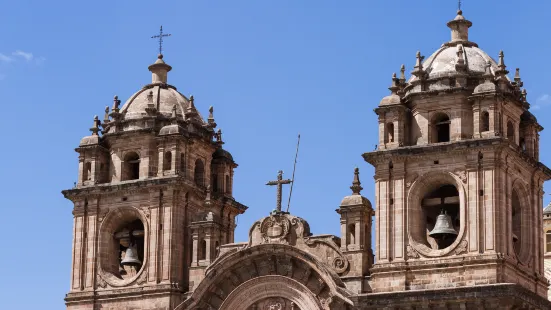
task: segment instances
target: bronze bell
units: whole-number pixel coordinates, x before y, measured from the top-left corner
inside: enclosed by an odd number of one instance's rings
[[[440,215],[438,215],[435,225],[433,229],[428,235],[436,239],[445,239],[449,236],[457,236],[457,233],[453,227],[452,220],[450,216],[446,214],[446,213],[443,209]]]
[[[135,244],[131,244],[126,250],[124,259],[121,261],[121,265],[124,266],[132,266],[137,267],[141,266],[142,262],[139,260],[137,251],[136,246]]]

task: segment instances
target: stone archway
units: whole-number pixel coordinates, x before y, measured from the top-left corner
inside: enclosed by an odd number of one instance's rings
[[[264,308],[278,310],[315,310],[322,309],[322,306],[314,295],[304,285],[293,279],[281,276],[273,275],[269,275],[252,279],[241,284],[227,297],[221,306],[219,310],[248,309],[253,309],[264,310]]]

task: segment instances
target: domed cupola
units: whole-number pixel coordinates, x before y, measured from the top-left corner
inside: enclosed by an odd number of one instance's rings
[[[195,124],[198,130],[202,127],[206,128],[210,127],[208,123],[204,121],[200,114],[194,106],[193,97],[188,98],[180,93],[176,87],[167,83],[168,73],[173,68],[163,60],[163,55],[159,54],[157,60],[147,68],[152,72],[152,81],[130,97],[122,107],[119,107],[121,101],[116,98],[110,116],[113,118],[108,123],[104,123],[105,133],[111,133],[123,131],[129,131],[145,129],[153,129],[158,130],[163,127],[172,124],[180,123],[185,128],[194,129],[183,123],[191,123]]]
[[[464,17],[462,11],[458,9],[457,16],[446,24],[451,30],[451,40],[445,43],[427,59],[418,52],[415,67],[404,91],[406,96],[421,92],[432,91],[449,91],[455,88],[460,88],[473,90],[475,86],[484,80],[483,76],[486,74],[486,67],[489,62],[490,66],[490,73],[493,75],[503,76],[503,78],[509,85],[510,81],[506,75],[505,67],[498,63],[478,46],[475,42],[469,41],[469,29],[473,24]]]

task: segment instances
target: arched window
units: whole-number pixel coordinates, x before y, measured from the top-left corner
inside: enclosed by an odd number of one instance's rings
[[[481,117],[481,130],[482,132],[489,131],[489,114],[487,111],[483,111]]]
[[[228,176],[227,174],[225,177],[225,192],[227,193],[231,193],[230,178],[229,174]]]
[[[548,253],[546,252],[551,252],[551,230],[546,232],[546,243],[545,252]]]
[[[521,206],[519,197],[517,191],[513,189],[512,198],[512,231],[513,247],[516,254],[519,256],[522,243],[521,244],[522,239],[521,214]]]
[[[356,242],[355,228],[355,224],[349,224],[348,229],[348,240],[347,240],[349,245],[354,245]]]
[[[204,185],[204,175],[205,171],[203,162],[199,159],[197,159],[195,163],[194,174],[194,180],[197,186],[203,187]]]
[[[507,126],[507,138],[510,140],[514,142],[515,134],[514,130],[514,126],[512,122],[513,121],[508,121]]]
[[[91,180],[92,175],[91,170],[91,162],[86,162],[85,165],[83,173],[84,173],[83,178],[84,181],[88,181]]]
[[[524,138],[520,138],[519,143],[519,145],[522,151],[526,151],[526,145],[525,140]]]
[[[432,131],[432,139],[431,139],[433,143],[448,142],[450,141],[450,126],[451,122],[447,114],[443,113],[438,113],[433,119],[432,126],[433,130]]]
[[[163,168],[163,170],[168,171],[166,170],[171,170],[172,162],[172,152],[170,151],[164,153]]]
[[[139,179],[140,165],[140,159],[138,154],[134,152],[130,152],[125,155],[124,161],[122,177],[123,180],[132,180]]]
[[[395,142],[394,141],[394,124],[392,123],[388,123],[386,126],[387,130],[386,141],[384,142],[389,143]]]
[[[207,245],[206,240],[203,239],[201,242],[201,243],[200,260],[204,260],[206,259]]]

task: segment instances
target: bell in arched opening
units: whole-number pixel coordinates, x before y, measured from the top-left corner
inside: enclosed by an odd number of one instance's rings
[[[442,209],[440,215],[438,215],[435,225],[433,229],[429,234],[430,237],[440,240],[446,239],[449,237],[454,237],[458,234],[453,227],[452,218]]]
[[[122,266],[133,266],[137,269],[141,266],[142,262],[139,260],[137,251],[136,246],[136,244],[130,244],[125,253],[125,256],[121,263]]]

